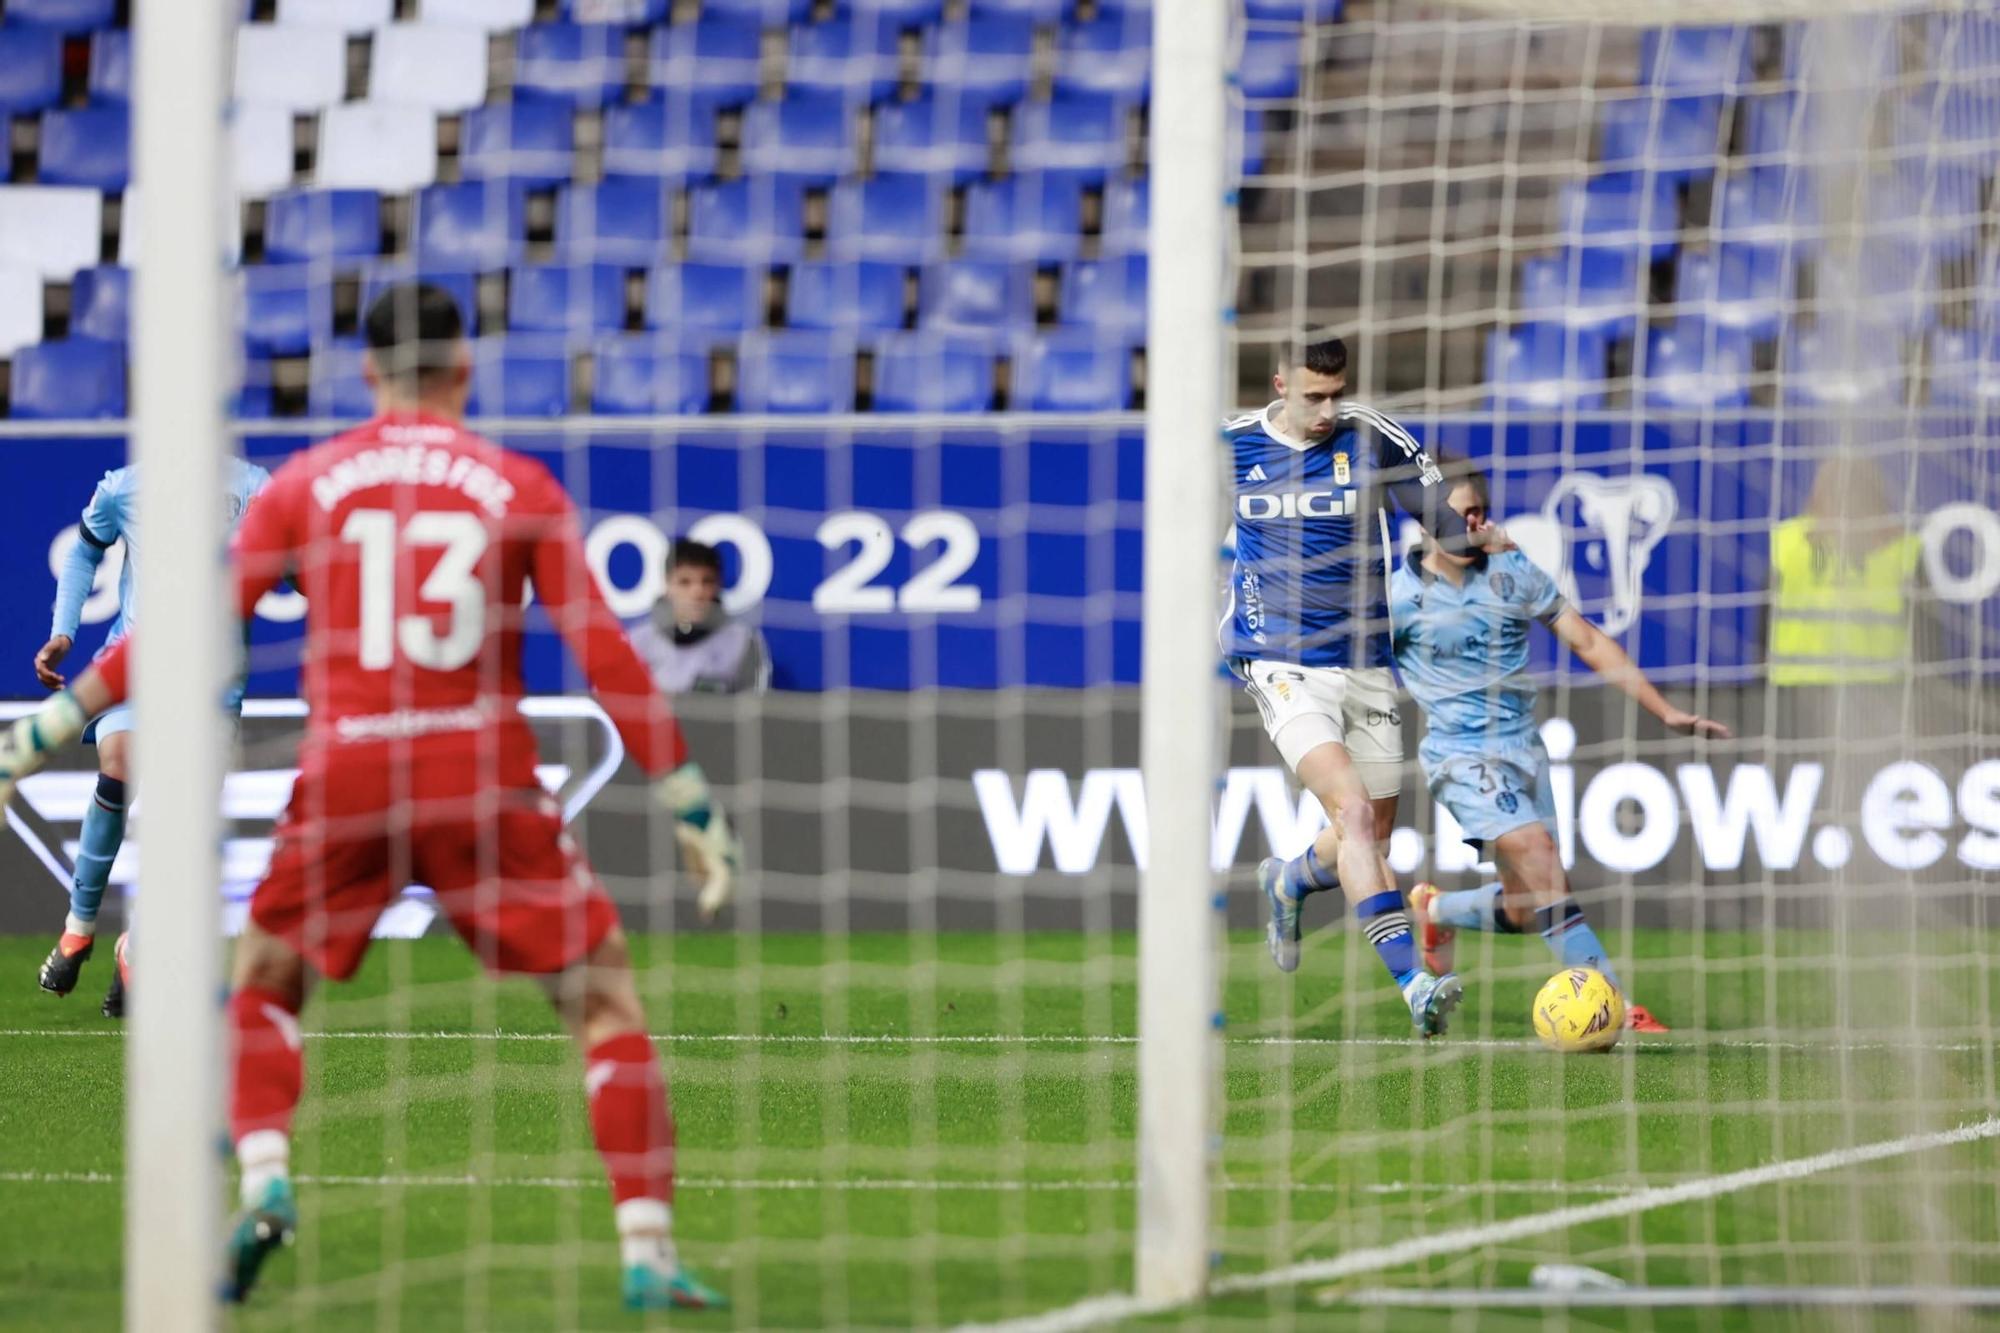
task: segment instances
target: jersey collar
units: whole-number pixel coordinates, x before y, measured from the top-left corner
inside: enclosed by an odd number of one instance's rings
[[[1408,552],[1405,557],[1408,568],[1421,580],[1427,584],[1437,581],[1437,576],[1424,565],[1425,546],[1420,543]],[[1484,574],[1489,566],[1487,552],[1481,551],[1476,556],[1470,567],[1471,572]]]
[[[1260,415],[1260,423],[1265,434],[1275,442],[1295,452],[1302,453],[1316,446],[1313,441],[1297,438],[1284,431],[1277,423],[1281,417],[1284,404],[1283,399],[1270,402]]]

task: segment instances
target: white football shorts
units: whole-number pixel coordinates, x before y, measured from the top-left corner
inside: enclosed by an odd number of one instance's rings
[[[1267,732],[1289,768],[1295,772],[1302,757],[1321,744],[1336,743],[1345,746],[1371,798],[1380,799],[1397,795],[1401,788],[1404,751],[1398,692],[1390,669],[1313,667],[1247,658],[1233,664],[1259,708]]]

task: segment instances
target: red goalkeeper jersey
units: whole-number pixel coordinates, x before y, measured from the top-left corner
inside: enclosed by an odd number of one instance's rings
[[[234,541],[237,612],[247,619],[264,593],[289,576],[308,602],[303,691],[310,710],[306,763],[348,746],[420,741],[427,751],[459,741],[481,749],[499,738],[515,765],[534,742],[515,705],[525,692],[520,659],[529,585],[579,663],[636,762],[654,776],[681,764],[687,752],[679,727],[588,573],[575,508],[548,468],[439,416],[392,413],[296,455],[279,469],[245,515]],[[100,664],[115,691],[123,694],[123,652]]]

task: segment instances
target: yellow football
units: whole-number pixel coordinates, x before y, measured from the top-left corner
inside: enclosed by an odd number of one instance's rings
[[[1541,989],[1534,1002],[1532,1017],[1535,1031],[1545,1045],[1559,1052],[1568,1053],[1609,1051],[1621,1037],[1626,1015],[1625,1002],[1617,989],[1600,971],[1578,966],[1556,974]]]

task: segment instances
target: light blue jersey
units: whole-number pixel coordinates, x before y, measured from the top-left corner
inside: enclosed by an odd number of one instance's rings
[[[1489,556],[1466,570],[1462,586],[1437,577],[1421,567],[1422,551],[1414,551],[1391,579],[1390,602],[1394,655],[1405,684],[1426,715],[1428,729],[1418,752],[1432,793],[1458,819],[1468,842],[1480,846],[1522,825],[1538,821],[1554,827],[1555,811],[1547,757],[1536,730],[1537,687],[1528,674],[1530,629],[1535,620],[1550,625],[1567,607],[1553,580],[1518,550]]]
[[[96,571],[110,547],[122,540],[126,546],[119,584],[119,611],[107,639],[107,646],[126,636],[134,626],[134,573],[140,545],[137,517],[138,470],[134,465],[106,472],[79,521],[79,539],[71,550],[59,578],[50,636],[75,637]],[[238,458],[230,458],[225,500],[229,529],[232,533],[252,498],[271,480],[268,470]]]

